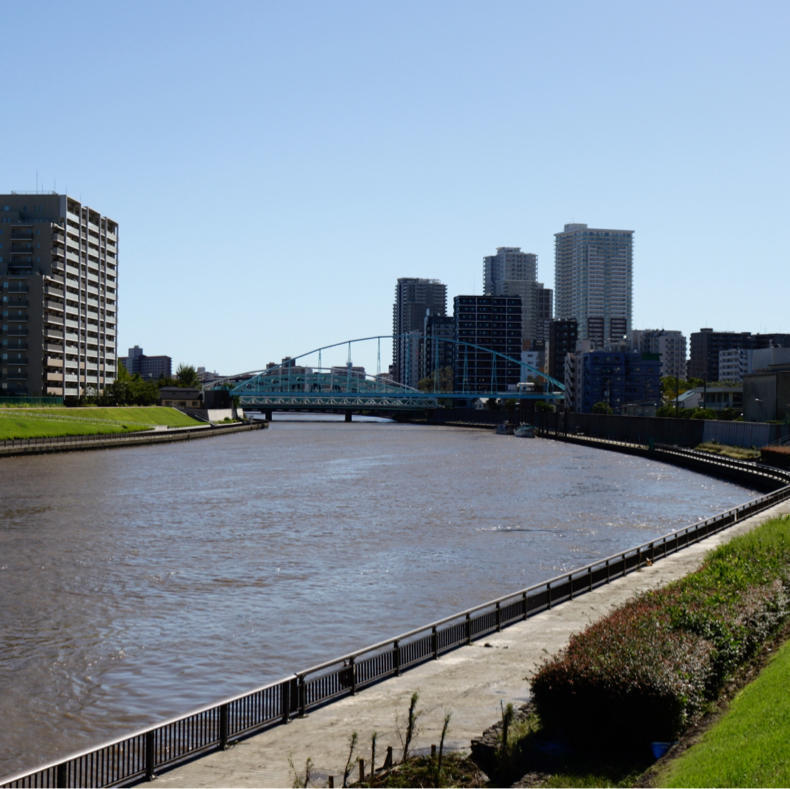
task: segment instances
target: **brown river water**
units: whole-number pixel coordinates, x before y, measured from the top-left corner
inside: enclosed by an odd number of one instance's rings
[[[753,498],[757,494],[744,488],[643,459],[540,439],[520,439],[483,430],[394,424],[381,421],[312,421],[275,421],[268,430],[169,445],[0,459],[0,777],[27,769],[297,671],[641,543]]]

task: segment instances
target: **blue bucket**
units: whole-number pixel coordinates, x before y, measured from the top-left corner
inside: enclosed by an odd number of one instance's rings
[[[675,742],[659,741],[651,742],[651,748],[654,759],[659,759],[665,755]]]

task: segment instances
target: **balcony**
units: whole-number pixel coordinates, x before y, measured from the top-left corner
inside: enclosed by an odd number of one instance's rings
[[[45,300],[45,309],[49,311],[61,314],[63,313],[64,307],[63,303],[49,299]]]
[[[34,232],[32,228],[28,228],[12,227],[10,235],[12,242],[15,240],[32,240],[34,237]]]
[[[59,372],[52,372],[48,371],[45,373],[45,377],[47,385],[55,383],[59,383],[63,381],[63,374]]]
[[[64,364],[62,358],[52,357],[46,357],[45,364],[49,367],[62,368]]]

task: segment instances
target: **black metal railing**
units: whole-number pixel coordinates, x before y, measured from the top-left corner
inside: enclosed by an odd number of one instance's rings
[[[678,551],[790,497],[790,473],[770,468],[772,476],[784,477],[783,486],[749,502],[679,530],[505,596],[318,665],[281,680],[209,706],[31,771],[3,779],[2,789],[22,787],[92,787],[134,784],[207,752],[225,748],[230,743],[276,725],[431,660],[443,654],[567,601]],[[740,464],[742,474],[763,473],[769,468]]]

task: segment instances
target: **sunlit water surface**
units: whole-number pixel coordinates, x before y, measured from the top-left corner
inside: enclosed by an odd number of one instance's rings
[[[270,429],[175,445],[0,459],[0,776],[28,768],[269,681],[643,542],[752,498],[754,492],[653,461],[545,440],[497,436],[490,431],[358,421],[350,423],[275,420]]]

